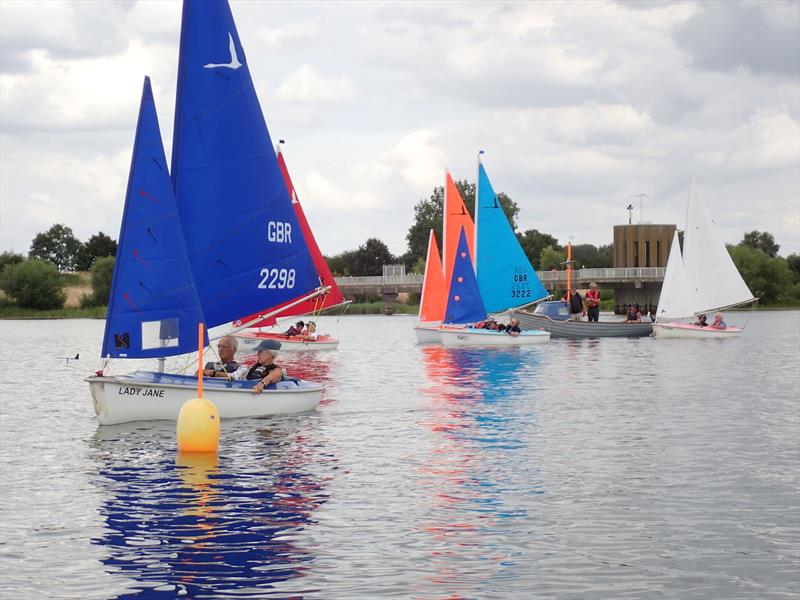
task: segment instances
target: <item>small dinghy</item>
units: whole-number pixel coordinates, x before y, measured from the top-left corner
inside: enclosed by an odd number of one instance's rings
[[[440,329],[439,333],[443,346],[512,346],[527,345],[548,342],[550,333],[538,330],[524,331],[516,335],[503,331],[495,331],[453,326],[461,324],[474,323],[485,320],[487,316],[479,290],[464,232],[462,227],[454,265],[453,273],[445,316],[445,324]]]
[[[677,231],[673,238],[658,306],[656,321],[653,325],[653,334],[659,338],[710,338],[727,339],[741,335],[742,329],[734,327],[719,328],[712,325],[702,326],[679,321],[756,301],[737,269],[710,216],[693,180],[692,179],[689,194],[683,252],[680,248]]]
[[[247,353],[254,352],[259,343],[266,339],[272,339],[281,343],[281,352],[288,351],[313,351],[334,350],[338,348],[339,340],[329,335],[320,335],[314,339],[304,338],[300,336],[295,336],[289,337],[284,334],[250,330],[246,332],[240,332],[233,335],[237,338],[239,352]]]
[[[149,80],[145,77],[103,340],[101,357],[127,359],[158,358],[179,355],[197,351],[196,326],[218,327],[265,307],[309,300],[320,293],[318,275],[304,237],[289,234],[301,230],[273,150],[231,12],[226,1],[185,3],[183,10],[171,182]],[[137,371],[128,375],[109,375],[106,368],[87,378],[98,420],[103,424],[142,420],[176,419],[183,401],[197,396],[194,376]],[[206,378],[204,386],[223,418],[296,413],[314,409],[321,400],[323,385],[289,379],[256,395],[252,390],[254,382]],[[228,65],[218,61],[232,54]]]

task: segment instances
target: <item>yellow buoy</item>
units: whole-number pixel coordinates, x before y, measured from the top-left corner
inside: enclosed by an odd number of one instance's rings
[[[220,434],[220,419],[217,407],[209,400],[202,398],[193,398],[184,403],[179,413],[177,423],[177,436],[178,448],[180,452],[217,452]]]
[[[177,421],[177,439],[179,452],[217,452],[220,434],[220,418],[218,410],[214,403],[206,399],[202,398],[204,330],[204,326],[202,322],[198,326],[199,363],[198,374],[198,397],[186,401],[180,410]]]

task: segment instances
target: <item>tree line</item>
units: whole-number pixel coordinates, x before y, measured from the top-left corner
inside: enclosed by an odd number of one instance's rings
[[[102,306],[108,302],[117,243],[101,231],[83,243],[77,239],[70,228],[56,223],[46,231],[35,235],[27,257],[20,253],[6,251],[0,254],[0,287],[11,302],[23,308],[48,309],[64,307],[66,274],[75,271],[91,270],[92,293],[82,296],[81,307]],[[385,243],[377,238],[370,238],[357,248],[326,258],[330,269],[336,276],[380,276],[384,265],[402,263],[412,273],[424,272],[429,230],[433,229],[441,248],[441,240],[444,188],[436,187],[429,198],[420,200],[414,207],[414,220],[406,235],[407,251],[399,256],[394,256]],[[731,257],[754,295],[765,305],[800,305],[800,255],[779,256],[780,247],[772,234],[755,230],[745,233],[739,244],[727,246]],[[530,229],[515,234],[535,270],[559,269],[566,259],[566,250],[552,235]],[[600,268],[613,266],[613,245],[578,244],[571,247],[575,268]],[[497,197],[513,229],[517,229],[516,218],[519,213],[519,206],[503,192]],[[468,210],[474,215],[475,184],[458,180],[457,185]]]

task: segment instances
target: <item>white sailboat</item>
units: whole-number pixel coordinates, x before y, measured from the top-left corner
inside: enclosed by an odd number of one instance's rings
[[[757,300],[752,294],[735,266],[701,197],[692,180],[689,194],[683,252],[681,252],[676,231],[673,239],[657,311],[657,319],[653,326],[654,336],[664,338],[726,338],[741,335],[742,329],[735,327],[719,328],[689,324],[681,320],[753,302]]]

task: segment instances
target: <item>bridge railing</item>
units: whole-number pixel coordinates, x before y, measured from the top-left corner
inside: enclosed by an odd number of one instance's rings
[[[661,267],[639,267],[637,268],[605,268],[583,269],[572,271],[572,280],[578,282],[584,282],[597,281],[600,285],[604,282],[644,280],[655,281],[663,280],[665,268]],[[400,276],[370,276],[348,277],[336,277],[336,282],[340,287],[359,286],[404,285],[422,285],[423,275],[407,274]],[[567,271],[548,270],[550,271],[537,271],[537,275],[544,284],[567,282]]]

